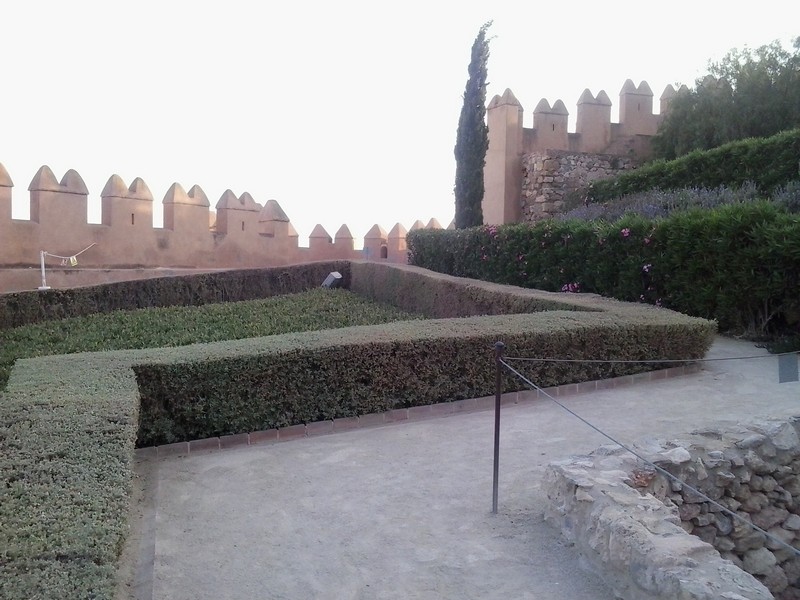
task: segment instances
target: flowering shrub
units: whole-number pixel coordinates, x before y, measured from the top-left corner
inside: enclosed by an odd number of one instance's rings
[[[457,231],[414,231],[407,237],[413,264],[455,275],[552,291],[594,293],[634,302],[644,302],[707,318],[717,318],[721,329],[755,333],[800,327],[800,218],[768,202],[750,202],[721,206],[713,209],[683,211],[655,220],[632,214],[612,222],[556,219],[536,223],[483,227]]]

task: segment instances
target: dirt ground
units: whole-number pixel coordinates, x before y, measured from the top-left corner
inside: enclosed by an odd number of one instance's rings
[[[140,600],[250,598],[291,599],[514,599],[583,600],[613,599],[613,593],[596,574],[587,571],[574,549],[543,518],[546,490],[542,488],[542,474],[551,461],[589,452],[609,441],[546,399],[504,406],[502,415],[499,514],[491,514],[493,411],[484,411],[254,446],[141,462],[135,525],[125,564],[129,582],[120,598]],[[795,415],[800,411],[800,383],[778,383],[776,357],[707,363],[701,373],[562,398],[565,405],[624,443],[671,436],[709,426]],[[767,355],[752,344],[719,337],[710,357]]]

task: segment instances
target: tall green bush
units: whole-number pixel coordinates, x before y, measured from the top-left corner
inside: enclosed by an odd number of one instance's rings
[[[484,177],[483,173],[486,152],[488,148],[488,128],[485,122],[487,64],[489,56],[489,41],[486,37],[487,30],[491,25],[491,20],[481,27],[471,49],[471,60],[468,67],[469,76],[465,88],[461,113],[459,118],[455,148],[456,170],[454,191],[455,197],[455,227],[462,228],[483,224],[482,203],[484,192]]]
[[[710,64],[710,75],[698,79],[694,89],[683,91],[674,98],[653,142],[656,155],[665,158],[675,158],[696,149],[709,149],[737,139],[769,136],[800,125],[800,36],[793,41],[794,51],[784,49],[778,41],[755,49],[731,50],[721,61]]]
[[[769,202],[757,202],[679,213],[657,221],[629,214],[613,222],[569,220],[472,228],[468,230],[411,232],[408,237],[412,264],[456,275],[553,291],[590,292],[628,301],[644,302],[673,308],[687,314],[718,320],[721,329],[760,334],[775,329],[796,327],[800,320],[800,216],[789,214]]]

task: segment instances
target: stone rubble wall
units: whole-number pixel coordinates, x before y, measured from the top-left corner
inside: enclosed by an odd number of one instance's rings
[[[565,151],[549,150],[543,152],[526,154],[522,158],[522,183],[521,206],[522,221],[533,222],[562,213],[583,203],[587,188],[593,181],[614,176],[622,172],[634,169],[637,163],[631,158],[602,154],[577,153]]]
[[[800,556],[726,513],[722,509],[644,463],[617,446],[605,446],[588,455],[549,465],[544,484],[550,501],[545,514],[579,550],[587,565],[607,581],[621,598],[638,600],[659,598],[716,599],[800,599]],[[800,531],[800,418],[789,421],[771,421],[700,431],[671,442],[649,441],[634,447],[640,455],[747,521],[751,522],[787,544],[798,547]]]

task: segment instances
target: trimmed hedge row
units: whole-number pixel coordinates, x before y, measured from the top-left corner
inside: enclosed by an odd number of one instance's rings
[[[405,294],[407,304],[431,306],[430,311],[444,310],[447,304],[468,307],[479,298],[485,310],[506,310],[524,305],[563,307],[555,311],[405,322],[168,348],[57,356],[22,360],[15,364],[0,411],[0,598],[14,600],[36,597],[113,598],[116,584],[116,564],[126,533],[132,473],[132,455],[138,422],[141,442],[232,433],[405,406],[493,393],[493,343],[499,339],[508,343],[508,355],[691,359],[703,356],[713,340],[714,323],[649,306],[624,304],[592,295],[568,296],[462,280],[434,273],[423,284],[424,270],[353,262],[348,268],[353,289],[368,289],[378,283],[408,281],[438,298],[434,303]],[[538,384],[549,385],[633,372],[637,365],[616,365],[606,372],[597,365],[531,363],[529,374]],[[518,383],[506,380],[505,390],[516,389]],[[502,301],[501,292],[513,297]]]
[[[235,270],[201,274],[128,281],[78,288],[20,292],[0,295],[0,329],[51,320],[142,308],[177,306],[195,306],[213,303],[242,301],[300,292],[320,286],[330,272],[339,271],[343,277],[342,286],[347,287],[349,282],[348,261],[331,261],[272,268]]]
[[[596,311],[603,310],[585,303],[573,302],[573,298],[539,292],[535,294],[515,292],[511,294],[508,287],[493,285],[485,281],[476,281],[460,278],[442,277],[437,273],[398,265],[388,269],[381,263],[354,262],[351,267],[352,273],[351,290],[378,303],[392,305],[400,309],[432,318],[450,318],[471,316],[527,313],[554,310],[583,311]]]
[[[0,331],[0,390],[4,389],[15,360],[35,356],[157,347],[167,347],[330,328],[365,325],[417,318],[421,315],[399,310],[387,304],[378,304],[345,289],[330,290],[318,287],[304,292],[253,300],[193,306],[175,306],[97,314],[57,321],[47,321]]]
[[[310,333],[170,350],[156,361],[135,367],[141,393],[139,445],[152,445],[267,429],[494,394],[493,343],[503,339],[511,356],[642,359],[647,358],[700,358],[710,345],[714,329],[708,321],[686,321],[675,313],[666,313],[659,319],[650,314],[554,312],[407,322]],[[651,370],[653,365],[531,363],[524,369],[527,376],[543,387]],[[506,377],[503,391],[523,389],[519,382]]]
[[[800,321],[800,216],[785,213],[770,203],[759,202],[688,211],[655,221],[631,214],[613,223],[546,220],[533,225],[520,224],[451,231],[413,231],[407,237],[413,264],[441,272],[526,287],[554,290],[592,292],[626,301],[645,302],[672,308],[691,315],[718,320],[721,330],[740,330],[758,334],[774,328],[795,327]]]
[[[17,361],[5,393],[0,399],[0,599],[15,600],[38,598],[84,598],[109,599],[114,597],[118,558],[127,532],[132,477],[133,451],[138,421],[138,391],[129,358],[117,359],[108,355],[71,355]]]
[[[412,267],[354,262],[351,267],[351,289],[384,303],[395,296],[402,308],[435,317],[445,314],[450,318],[341,329],[171,349],[162,353],[158,361],[136,367],[142,398],[139,444],[146,445],[224,435],[479,396],[494,393],[491,345],[500,338],[518,355],[599,358],[699,358],[711,344],[714,324],[644,305],[627,305],[594,296],[572,296],[512,288],[428,273]],[[554,385],[647,370],[653,366],[631,365],[606,368],[576,364],[537,364],[531,373],[541,385]],[[466,317],[476,310],[491,317]],[[506,382],[516,390],[519,383]],[[525,310],[543,311],[518,314]]]
[[[715,188],[723,185],[737,187],[752,181],[765,195],[797,179],[800,156],[800,128],[765,138],[756,138],[732,142],[711,150],[702,151],[698,150],[671,161],[655,161],[623,175],[610,179],[594,182],[588,193],[590,202],[603,202],[631,194],[657,188],[667,190],[695,187]]]

